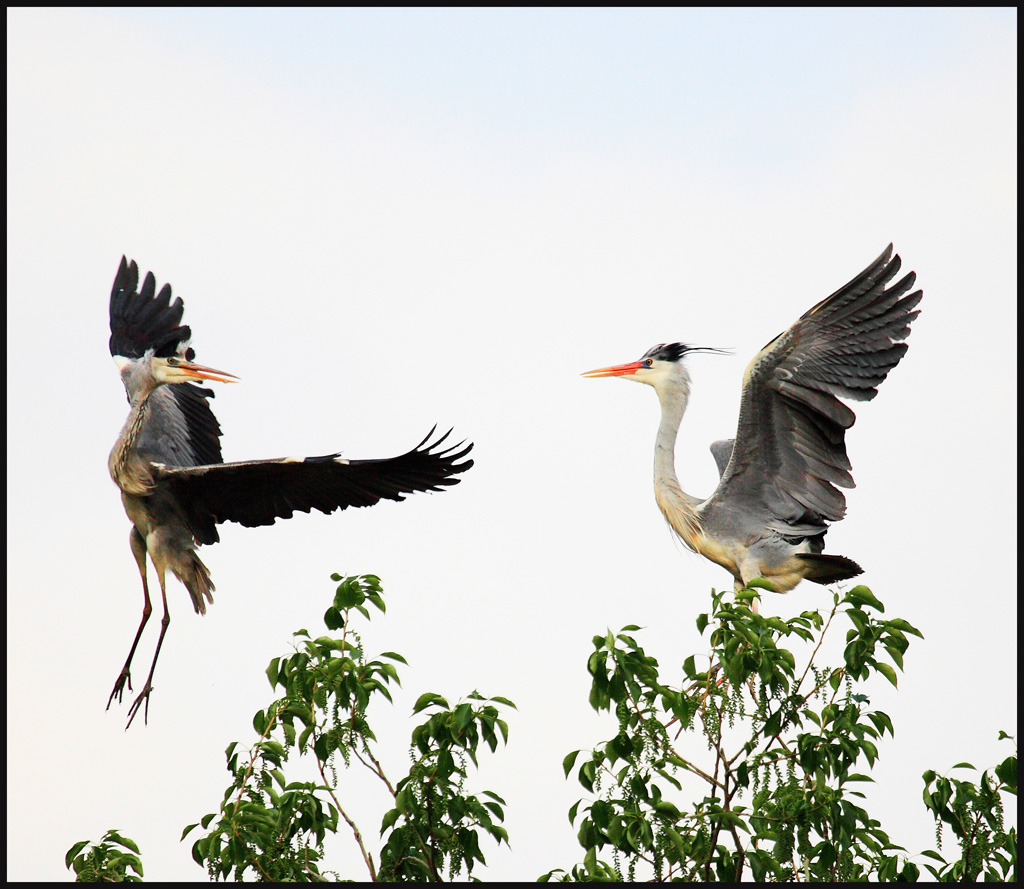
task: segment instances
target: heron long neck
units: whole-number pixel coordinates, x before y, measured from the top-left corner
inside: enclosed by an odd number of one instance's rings
[[[661,418],[655,446],[654,477],[656,499],[661,510],[672,527],[687,546],[697,552],[703,535],[695,507],[701,500],[683,492],[675,471],[674,458],[677,433],[688,403],[689,393],[689,378],[681,368],[678,376],[657,389],[661,405]]]
[[[120,435],[109,456],[108,465],[112,479],[125,492],[135,494],[144,494],[149,492],[152,486],[152,477],[145,461],[140,458],[137,451],[137,443],[148,418],[150,398],[157,387],[153,386],[140,391],[133,400],[131,410]]]

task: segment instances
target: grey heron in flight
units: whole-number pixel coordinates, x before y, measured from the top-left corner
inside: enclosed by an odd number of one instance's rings
[[[890,244],[880,257],[854,279],[802,315],[788,330],[771,340],[751,361],[744,373],[736,438],[710,445],[721,479],[712,495],[704,500],[682,491],[674,468],[676,436],[691,393],[691,380],[683,359],[690,353],[720,350],[675,343],[656,345],[635,362],[585,372],[586,377],[613,377],[645,383],[655,388],[662,408],[655,449],[654,476],[656,502],[672,528],[687,547],[725,568],[734,578],[737,591],[759,576],[770,582],[777,592],[787,592],[804,579],[825,585],[862,574],[859,564],[845,557],[823,553],[828,524],[844,518],[846,499],[837,487],[852,488],[851,464],[846,454],[845,433],[855,422],[855,414],[839,397],[861,401],[874,399],[878,387],[907,351],[905,342],[923,292],[909,292],[917,279],[913,271],[887,287],[902,267]]]
[[[249,527],[274,524],[275,520],[315,509],[328,514],[338,509],[376,505],[381,499],[402,500],[407,493],[442,489],[460,482],[456,476],[472,467],[471,442],[441,447],[451,431],[431,442],[434,429],[411,451],[394,458],[351,460],[335,455],[223,463],[220,444],[221,429],[208,403],[215,393],[194,383],[203,380],[235,382],[233,375],[194,363],[190,327],[181,324],[184,307],[180,297],[172,300],[169,284],[157,292],[154,276],[148,272],[140,291],[138,266],[122,257],[110,298],[110,348],[128,396],[131,412],[109,456],[109,470],[132,524],[129,542],[142,580],[144,605],[141,621],[125,663],[108,700],[107,709],[116,696],[120,703],[126,685],[132,691],[130,669],[135,651],[152,610],[147,579],[147,555],[153,562],[160,585],[164,611],[158,643],[146,682],[129,709],[129,727],[144,702],[147,721],[153,674],[169,623],[165,578],[168,569],[186,586],[196,612],[203,615],[215,589],[208,570],[196,552],[197,545],[218,542],[217,524],[230,521]]]

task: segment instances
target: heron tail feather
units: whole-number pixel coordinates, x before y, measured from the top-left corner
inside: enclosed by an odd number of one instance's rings
[[[845,557],[836,555],[802,553],[795,556],[807,567],[803,578],[813,582],[824,585],[852,578],[863,573],[863,569],[854,561]]]
[[[208,570],[196,552],[192,550],[190,563],[184,575],[178,577],[190,593],[195,611],[199,614],[206,614],[206,603],[214,603],[212,594],[215,589]]]

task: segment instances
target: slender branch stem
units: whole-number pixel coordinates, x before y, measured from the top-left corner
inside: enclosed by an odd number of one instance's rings
[[[326,777],[324,761],[317,757],[317,765],[323,784],[326,788],[338,811],[349,826],[366,865],[370,873],[370,877],[373,882],[377,882],[377,873],[371,855],[366,848],[357,825],[349,816],[340,802],[331,783]]]

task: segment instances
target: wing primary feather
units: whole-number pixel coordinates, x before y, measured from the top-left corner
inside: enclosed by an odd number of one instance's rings
[[[840,520],[845,513],[845,497],[838,488],[854,487],[846,448],[845,431],[853,426],[857,416],[840,398],[858,401],[872,400],[887,376],[906,354],[911,325],[918,315],[922,291],[909,292],[917,281],[913,271],[894,282],[903,263],[890,244],[873,263],[842,287],[803,314],[794,325],[773,340],[753,359],[745,375],[737,435],[717,490],[701,508],[705,521],[734,528],[737,514],[749,523],[752,534],[766,525],[775,528],[808,524],[807,513],[824,529],[826,522]],[[729,452],[720,447],[716,461]]]
[[[138,290],[138,266],[133,260],[129,265],[123,256],[112,288],[110,304],[110,319],[111,335],[109,343],[111,355],[129,358],[140,358],[151,348],[158,357],[171,357],[191,338],[191,329],[186,325],[181,325],[184,308],[181,298],[171,300],[171,287],[166,283],[157,295],[155,277],[147,272],[142,288]],[[186,356],[190,361],[194,356],[194,352],[189,348]]]
[[[457,476],[471,468],[474,460],[466,459],[474,445],[465,441],[443,447],[452,429],[431,443],[434,429],[415,448],[395,458],[338,461],[337,454],[312,457],[299,461],[289,458],[185,467],[167,467],[156,471],[172,487],[185,510],[194,534],[203,542],[217,539],[216,524],[231,521],[250,527],[272,524],[278,519],[315,509],[328,514],[340,509],[373,505],[383,499],[401,501],[410,493],[441,490],[462,481]]]

